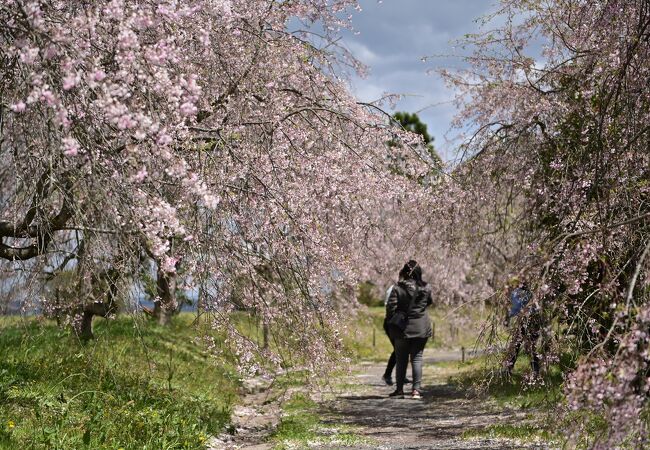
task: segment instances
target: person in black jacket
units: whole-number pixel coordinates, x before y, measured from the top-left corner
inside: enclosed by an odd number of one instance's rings
[[[432,302],[431,292],[427,283],[422,280],[422,270],[415,260],[411,260],[404,265],[399,274],[400,281],[396,284],[391,292],[386,305],[386,320],[391,338],[394,342],[396,357],[396,390],[389,396],[404,398],[403,388],[409,356],[412,364],[413,387],[411,398],[417,399],[421,398],[422,358],[424,348],[428,339],[432,334],[431,322],[426,309]]]
[[[384,374],[382,376],[382,381],[389,386],[391,386],[394,384],[392,378],[392,373],[396,365],[396,358],[394,348],[394,340],[391,338],[388,323],[388,317],[386,317],[383,324],[383,328],[390,342],[393,349],[392,353],[390,354]],[[386,293],[384,304],[387,305],[391,293],[395,286],[394,284],[389,287]],[[410,384],[412,381],[405,377],[405,384]]]

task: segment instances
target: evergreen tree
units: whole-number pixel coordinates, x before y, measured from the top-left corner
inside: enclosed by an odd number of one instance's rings
[[[426,147],[435,164],[441,166],[442,164],[442,160],[434,148],[433,143],[434,138],[428,133],[427,126],[416,113],[400,112],[396,112],[393,116],[394,120],[403,128],[408,131],[421,135],[424,141]]]

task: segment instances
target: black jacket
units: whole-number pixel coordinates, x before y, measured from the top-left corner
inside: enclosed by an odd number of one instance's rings
[[[412,280],[400,282],[393,287],[386,304],[386,321],[390,319],[397,311],[405,312],[408,318],[408,322],[403,334],[405,338],[427,338],[432,336],[432,330],[431,323],[426,308],[432,304],[432,298],[429,286],[420,287]]]

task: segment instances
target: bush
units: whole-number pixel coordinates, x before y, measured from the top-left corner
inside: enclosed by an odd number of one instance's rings
[[[383,297],[378,294],[378,287],[374,284],[370,282],[364,282],[359,284],[358,289],[357,299],[359,303],[363,304],[370,307],[377,306],[383,306]]]

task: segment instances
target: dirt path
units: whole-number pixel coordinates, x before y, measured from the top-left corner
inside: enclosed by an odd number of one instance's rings
[[[553,447],[543,443],[527,444],[507,439],[462,439],[463,432],[481,429],[493,424],[506,424],[526,421],[530,411],[518,411],[501,408],[477,398],[468,399],[465,394],[446,382],[450,372],[436,367],[436,362],[460,360],[460,352],[430,352],[425,358],[425,366],[423,379],[422,400],[386,398],[393,389],[380,381],[385,365],[374,363],[360,364],[358,373],[350,378],[351,386],[358,385],[364,388],[341,394],[323,405],[323,422],[355,425],[357,433],[369,439],[370,444],[354,447],[360,449],[492,449],[529,448],[544,449]]]
[[[345,445],[340,443],[308,445],[308,448],[325,449],[489,449],[545,449],[553,447],[543,443],[525,444],[514,440],[501,438],[463,438],[463,432],[483,429],[489,425],[498,424],[502,425],[530,421],[530,411],[518,411],[505,408],[498,408],[484,399],[470,398],[447,382],[450,371],[435,363],[460,360],[460,353],[426,350],[425,355],[425,365],[421,400],[387,398],[392,389],[380,380],[385,366],[380,363],[364,362],[359,364],[352,374],[334,383],[331,391],[316,396],[319,404],[320,423],[331,431],[342,425],[352,429],[364,444]],[[252,393],[247,396],[243,408],[250,414],[235,415],[235,425],[241,428],[234,439],[212,448],[231,448],[257,450],[273,448],[264,441],[278,421],[280,410],[270,403],[253,405],[264,398],[264,393]],[[256,407],[263,417],[256,416]]]

